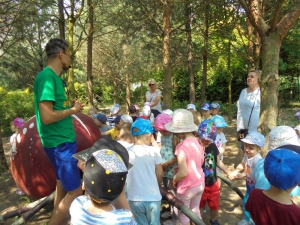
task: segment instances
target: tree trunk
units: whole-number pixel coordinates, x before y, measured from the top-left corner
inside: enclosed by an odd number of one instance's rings
[[[58,4],[59,20],[58,18],[59,32],[60,38],[65,39],[65,26],[64,11],[63,12],[64,8],[64,0],[58,0]]]
[[[94,11],[93,2],[92,0],[88,0],[89,16],[89,29],[88,34],[87,53],[87,78],[88,96],[88,104],[90,108],[94,107],[93,98],[92,79],[92,74],[93,74],[92,70],[93,60],[92,62],[93,56],[93,50],[92,52],[93,44],[93,35],[94,33],[93,28],[94,30],[93,23],[93,17]]]
[[[209,33],[208,14],[209,7],[210,6],[206,5],[205,12],[205,23],[204,40],[204,44],[203,61],[203,74],[202,78],[201,95],[201,105],[206,99],[206,90],[207,72],[208,52],[208,37]]]
[[[116,75],[114,75],[113,78],[113,86],[114,90],[113,93],[114,104],[116,104],[118,100],[117,99],[117,86]],[[113,71],[114,71],[114,74],[116,74],[115,68]]]
[[[70,95],[70,99],[74,99],[75,97],[74,77],[74,60],[75,56],[74,51],[74,27],[75,21],[76,21],[74,16],[75,4],[74,0],[71,0],[71,12],[69,18],[69,48],[71,61],[70,64],[71,68],[69,68],[68,73],[68,87]]]
[[[194,82],[193,63],[192,42],[191,27],[191,22],[189,18],[191,14],[190,0],[187,0],[185,4],[186,18],[187,21],[185,25],[186,29],[187,43],[187,55],[188,67],[189,85],[190,90],[189,91],[189,103],[195,103],[195,86]]]
[[[279,57],[280,48],[281,44],[279,37],[279,35],[275,32],[262,36],[262,66],[263,70],[262,73],[261,94],[262,98],[261,101],[262,103],[260,107],[260,120],[258,128],[261,133],[266,137],[266,142],[265,147],[263,153],[265,153],[268,145],[268,135],[271,129],[277,125],[278,105],[278,91],[280,82],[278,73]]]
[[[0,171],[4,171],[9,169],[5,156],[4,148],[3,145],[2,136],[1,129],[2,131],[1,121],[0,124]]]
[[[75,97],[74,77],[74,65],[75,53],[76,53],[74,49],[74,29],[75,23],[78,18],[81,14],[83,10],[84,6],[85,0],[82,0],[81,3],[81,7],[80,9],[76,9],[76,15],[75,12],[75,3],[76,5],[80,2],[75,2],[75,0],[71,0],[70,3],[70,14],[68,19],[69,23],[69,48],[71,61],[70,64],[71,68],[69,68],[68,75],[68,86],[70,94],[70,99],[74,99]],[[78,40],[79,42],[83,40]]]
[[[258,68],[258,69],[262,68],[260,66],[260,62],[261,46],[261,41],[259,36],[257,33],[255,41],[255,46],[254,50],[255,48],[254,57],[255,55],[254,60],[255,58],[254,63],[254,68]]]
[[[126,100],[127,106],[126,110],[128,110],[130,105],[131,105],[130,96],[130,86],[129,75],[127,71],[126,70],[125,77],[126,93]]]
[[[232,81],[231,64],[231,53],[230,49],[231,43],[229,40],[228,45],[228,56],[227,67],[229,75],[228,80],[228,122],[230,126],[232,123]]]
[[[171,69],[170,48],[170,4],[169,0],[164,0],[163,3],[163,62],[164,74],[163,95],[163,108],[171,108],[172,104],[172,84]]]
[[[248,18],[246,18],[247,31],[248,35],[248,68],[252,68],[253,66],[254,58],[253,54],[254,56],[254,51],[253,34],[253,28]]]

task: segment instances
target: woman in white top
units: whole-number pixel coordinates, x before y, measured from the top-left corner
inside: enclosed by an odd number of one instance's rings
[[[243,89],[240,94],[239,99],[237,103],[237,132],[241,129],[248,129],[249,132],[256,131],[258,126],[260,113],[261,94],[259,81],[260,82],[262,71],[260,70],[255,69],[251,69],[248,74],[247,78],[247,82],[248,88]],[[243,150],[243,145],[242,148]]]
[[[149,89],[146,93],[146,102],[150,102],[150,105],[151,111],[154,115],[155,118],[162,111],[161,102],[161,92],[156,86],[156,81],[152,78],[151,78],[148,83]]]

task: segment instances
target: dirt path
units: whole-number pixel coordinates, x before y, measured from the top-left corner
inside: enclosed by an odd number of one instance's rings
[[[219,222],[223,225],[233,225],[242,219],[242,211],[241,206],[242,202],[239,196],[233,191],[224,183],[222,183],[221,190],[221,194],[220,200],[221,206],[219,212]],[[26,197],[21,197],[15,194],[16,187],[11,175],[9,172],[1,173],[0,180],[0,216],[7,212],[18,208],[29,202],[29,199]],[[242,158],[242,154],[238,149],[238,144],[235,137],[236,133],[236,129],[233,125],[224,130],[227,140],[227,146],[225,154],[224,161],[225,165],[231,170],[240,162]],[[52,208],[51,204],[43,209],[32,218],[27,224],[44,225],[49,219],[51,215]],[[239,189],[244,193],[245,191],[245,183],[244,179],[242,180],[235,180],[234,182]],[[10,148],[7,138],[3,139],[3,143],[6,143],[4,147],[8,159],[9,150]],[[209,224],[209,208],[203,219],[206,224]],[[3,224],[12,224],[15,219],[8,220]],[[300,202],[299,198],[293,200],[300,206]]]

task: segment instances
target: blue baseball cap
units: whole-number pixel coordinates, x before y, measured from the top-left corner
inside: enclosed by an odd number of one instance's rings
[[[213,122],[216,126],[216,128],[221,128],[228,127],[228,126],[225,120],[222,116],[218,115],[216,115],[212,117],[212,120]]]
[[[267,155],[264,162],[264,169],[265,175],[268,180],[270,184],[282,190],[286,190],[294,187],[300,184],[300,166],[299,168],[300,160],[300,155],[294,151],[287,149],[283,148],[280,148],[269,151]]]
[[[246,136],[245,138],[241,139],[241,141],[245,143],[252,144],[259,146],[260,148],[264,147],[265,141],[265,140],[264,136],[260,133],[256,131],[252,132],[249,132]]]
[[[106,124],[107,120],[107,118],[105,114],[101,113],[97,114],[93,114],[93,117],[97,118],[99,122],[100,121],[102,124]]]
[[[211,110],[211,105],[208,103],[206,102],[201,105],[201,110]]]
[[[152,126],[150,121],[145,119],[139,118],[131,125],[131,132],[132,136],[136,136],[144,134],[151,134],[155,131],[154,130]]]
[[[215,125],[211,119],[207,120],[203,120],[199,125],[198,129],[198,133],[201,139],[212,141],[214,141],[215,137],[216,130],[216,126]]]
[[[220,109],[220,105],[218,103],[214,102],[212,103],[211,104],[211,108],[213,108]]]

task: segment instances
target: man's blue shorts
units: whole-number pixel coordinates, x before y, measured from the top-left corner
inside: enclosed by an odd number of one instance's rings
[[[71,143],[70,142],[64,143],[56,147],[50,148],[43,147],[46,154],[50,160],[53,166],[55,171],[56,179],[61,181],[63,188],[67,191],[72,191],[80,187],[81,183],[80,173],[79,169],[77,165],[77,161],[72,155],[76,153],[77,146],[76,141]]]

